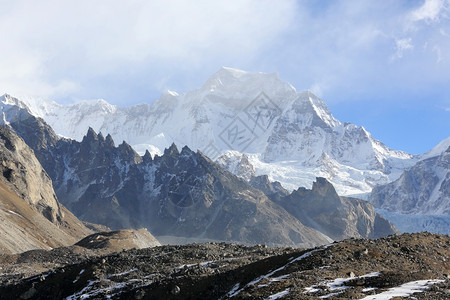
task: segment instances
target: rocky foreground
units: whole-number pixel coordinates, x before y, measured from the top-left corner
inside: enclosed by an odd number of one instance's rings
[[[391,236],[375,240],[361,239],[351,239],[312,249],[270,248],[263,245],[250,246],[222,243],[213,243],[155,247],[137,250],[133,249],[101,256],[96,250],[76,246],[59,248],[49,251],[44,250],[32,251],[16,255],[1,255],[0,299],[172,299],[224,299],[228,298],[277,299],[315,299],[323,296],[331,299],[364,298],[371,299],[384,293],[396,294],[394,288],[403,287],[403,296],[417,292],[413,296],[418,299],[450,299],[450,236],[422,233]]]

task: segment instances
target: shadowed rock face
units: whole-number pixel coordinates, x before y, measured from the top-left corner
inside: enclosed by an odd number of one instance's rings
[[[51,180],[34,155],[33,151],[27,146],[23,140],[8,127],[0,126],[0,231],[1,235],[0,248],[3,252],[19,252],[32,249],[54,247],[73,244],[77,240],[92,232],[59,203],[53,190]]]
[[[270,182],[270,181],[267,175],[261,175],[259,176],[255,176],[250,179],[249,182],[250,185],[262,191],[269,197],[272,199],[277,199],[280,197],[286,196],[290,193],[285,189],[282,186],[279,182]]]
[[[351,237],[376,238],[396,233],[397,231],[393,225],[384,218],[375,212],[374,207],[368,202],[354,198],[339,196],[332,185],[325,179],[319,177],[313,184],[312,189],[300,188],[284,198],[280,199],[278,203],[307,226],[314,228],[326,234],[335,240],[339,240]]]

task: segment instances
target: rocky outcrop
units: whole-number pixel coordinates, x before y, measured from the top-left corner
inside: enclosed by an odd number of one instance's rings
[[[243,179],[247,181],[256,176],[255,170],[253,166],[249,161],[247,154],[241,154],[235,151],[229,151],[229,152],[221,156],[217,159],[217,163],[232,173]]]
[[[267,175],[261,175],[259,176],[254,176],[249,180],[249,184],[253,187],[258,189],[264,192],[269,198],[273,199],[277,199],[280,197],[286,196],[290,193],[278,182],[271,182],[268,177]]]
[[[392,224],[383,217],[375,212],[374,208],[369,202],[354,198],[338,196],[332,184],[325,179],[319,177],[313,184],[312,190],[300,188],[289,195],[283,198],[278,202],[290,213],[300,220],[303,224],[321,231],[335,240],[340,240],[351,237],[368,238],[375,238],[397,233],[398,232]]]
[[[155,222],[149,227],[154,234],[165,235],[171,232],[178,232],[182,236],[197,236],[203,238],[244,242],[249,243],[267,243],[273,245],[315,243],[327,239],[324,235],[304,225],[271,200],[262,192],[249,186],[242,180],[214,163],[208,158],[199,152],[195,153],[185,146],[178,155],[175,145],[168,149],[162,157],[156,157],[152,163],[155,170],[153,188],[146,193],[158,191],[154,199],[147,200],[148,206],[146,210],[149,221]]]
[[[53,189],[51,180],[34,155],[33,151],[26,145],[24,141],[9,128],[0,126],[0,217],[0,229],[1,235],[0,248],[5,252],[18,252],[38,248],[48,248],[72,244],[79,239],[92,232],[81,223],[81,222],[59,203]]]
[[[104,232],[96,233],[84,238],[74,245],[89,249],[94,249],[101,252],[116,252],[124,250],[148,248],[150,247],[161,246],[158,240],[144,228],[137,230],[123,230]]]

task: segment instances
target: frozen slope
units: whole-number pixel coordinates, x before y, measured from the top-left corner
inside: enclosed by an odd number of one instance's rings
[[[375,187],[370,196],[370,200],[376,207],[387,210],[409,214],[450,215],[450,145],[448,148],[435,156],[429,157],[425,155],[426,158],[421,160],[412,167],[404,171],[398,179],[388,184]],[[430,153],[436,153],[438,149],[433,149]]]
[[[430,151],[420,156],[420,160],[413,167],[406,169],[398,179],[388,184],[377,186],[372,190],[369,199],[378,210],[377,211],[393,222],[399,230],[409,232],[426,231],[445,234],[450,234],[450,138],[447,138]]]
[[[180,146],[187,145],[193,149],[198,149],[214,159],[222,155],[220,162],[239,160],[242,153],[246,153],[257,174],[269,174],[270,179],[279,181],[291,190],[301,186],[310,188],[316,176],[326,177],[335,187],[340,195],[351,195],[367,193],[377,184],[387,183],[398,178],[404,169],[414,164],[417,158],[403,152],[391,150],[375,139],[362,127],[336,120],[324,102],[309,91],[297,92],[293,86],[280,80],[278,74],[252,73],[229,68],[223,68],[207,80],[202,87],[182,95],[168,91],[152,104],[143,104],[122,108],[111,105],[104,100],[86,101],[68,105],[60,105],[51,101],[39,99],[22,99],[34,115],[39,116],[46,120],[58,134],[80,140],[89,127],[105,134],[109,133],[118,142],[125,140],[142,154],[147,149],[154,154],[160,153],[173,142]],[[3,96],[1,102],[6,103],[13,97]]]

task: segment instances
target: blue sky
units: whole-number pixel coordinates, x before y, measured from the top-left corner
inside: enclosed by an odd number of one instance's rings
[[[361,125],[390,147],[413,153],[425,152],[450,135],[450,0],[318,1],[295,1],[291,0],[265,1],[251,0],[231,1],[142,1],[99,0],[95,1],[8,1],[0,0],[0,93],[22,94],[47,97],[63,104],[83,99],[105,98],[108,102],[121,106],[154,101],[165,90],[170,89],[181,93],[200,87],[208,77],[224,66],[259,72],[278,72],[282,79],[289,82],[299,90],[311,89],[325,101],[337,119]]]

